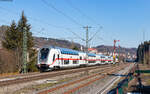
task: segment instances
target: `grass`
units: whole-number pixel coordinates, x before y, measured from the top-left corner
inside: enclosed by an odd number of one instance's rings
[[[14,75],[18,75],[20,73],[16,72],[13,72],[15,73],[4,73],[0,74],[0,77],[10,76]]]

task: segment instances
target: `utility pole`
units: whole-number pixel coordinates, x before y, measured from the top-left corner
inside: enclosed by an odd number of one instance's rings
[[[114,40],[114,49],[113,58],[115,63],[116,59],[115,52],[116,50],[116,42],[119,42],[121,40]]]
[[[27,28],[25,27],[23,27],[23,73],[26,73],[27,71]]]
[[[89,26],[86,26],[82,28],[86,29],[86,61],[88,64],[88,59],[87,61],[88,57],[88,49],[89,43],[88,45],[89,39],[88,32],[89,28],[93,28]]]
[[[89,39],[88,32],[89,28],[93,28],[89,26],[86,26],[82,28],[86,29],[86,51],[88,54],[88,48],[89,44],[88,46]]]
[[[119,49],[118,56],[118,60],[120,63],[120,45],[118,45]]]

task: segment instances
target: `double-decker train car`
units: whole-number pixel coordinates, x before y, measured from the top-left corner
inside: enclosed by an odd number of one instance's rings
[[[37,66],[40,71],[46,71],[54,69],[66,68],[70,68],[84,66],[89,66],[96,65],[105,64],[109,62],[113,62],[114,61],[110,58],[105,58],[107,57],[103,55],[99,55],[91,53],[87,53],[78,51],[65,48],[58,47],[52,46],[45,46],[41,48],[38,53],[38,59]]]
[[[88,53],[87,62],[88,62],[88,66],[95,65],[97,64],[96,59],[96,54]]]
[[[106,61],[105,62],[109,64],[113,64],[113,57],[109,56],[105,56],[106,58],[105,57]]]
[[[100,55],[101,64],[106,64],[107,63],[106,60],[106,56],[104,55]]]

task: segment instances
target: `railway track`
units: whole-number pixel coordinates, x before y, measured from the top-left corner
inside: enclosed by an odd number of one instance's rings
[[[100,89],[97,93],[98,94],[106,94],[115,83],[120,79],[125,79],[120,77],[122,76],[117,76],[115,77],[114,77],[109,81],[108,82],[105,86],[104,84],[104,87]],[[119,73],[117,74],[128,75],[129,73],[133,73],[135,70],[136,64],[133,64],[135,65],[130,65],[132,66],[128,67],[124,70],[119,71]],[[126,76],[125,75],[125,77],[126,77]]]
[[[71,74],[79,72],[81,72],[89,70],[101,68],[106,67],[112,66],[110,65],[104,65],[102,66],[95,66],[89,67],[79,68],[67,70],[61,70],[55,71],[44,73],[35,73],[31,74],[21,75],[15,79],[9,80],[0,81],[0,87],[5,86],[11,85],[15,84],[28,82],[37,80],[44,79],[52,77],[56,77],[57,76]]]
[[[77,90],[90,84],[107,76],[107,73],[110,73],[108,74],[112,73],[117,72],[115,71],[121,70],[121,69],[126,67],[127,66],[129,65],[124,65],[122,66],[118,66],[112,69],[112,67],[110,68],[104,69],[106,70],[101,71],[98,73],[90,75],[86,77],[84,77],[80,79],[74,81],[61,85],[54,88],[51,88],[51,89],[39,92],[38,94],[45,94],[52,93],[60,89],[62,89],[70,86],[84,81],[86,80],[93,79],[91,80],[86,83],[84,83],[80,85],[75,87],[76,88],[69,89],[69,90],[64,92],[63,94],[69,94],[75,92]]]
[[[13,73],[10,75],[5,75],[7,76],[4,75],[0,76],[0,81],[2,79],[6,79],[7,77],[7,79],[11,78],[15,78],[19,77],[17,78],[24,77],[31,76],[39,74],[41,72],[30,72],[32,73],[20,74],[18,73],[17,75],[17,73],[13,75]]]

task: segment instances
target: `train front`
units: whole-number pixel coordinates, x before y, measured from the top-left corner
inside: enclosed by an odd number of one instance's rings
[[[37,65],[38,69],[42,72],[44,71],[48,71],[49,70],[48,59],[50,51],[50,48],[41,48],[38,53],[38,60]]]

